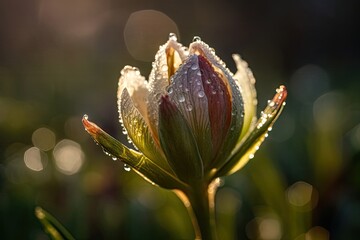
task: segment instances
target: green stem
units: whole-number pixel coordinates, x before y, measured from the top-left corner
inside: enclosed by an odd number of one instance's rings
[[[187,208],[192,221],[195,232],[196,240],[217,240],[216,226],[215,215],[215,196],[219,181],[217,178],[214,182],[209,185],[206,185],[202,183],[196,184],[192,184],[192,188],[191,191],[185,192],[176,192],[179,197]]]

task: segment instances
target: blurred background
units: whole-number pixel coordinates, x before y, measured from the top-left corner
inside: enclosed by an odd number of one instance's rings
[[[196,34],[209,44],[235,73],[235,65],[231,58],[231,53],[239,53],[249,64],[256,78],[260,112],[280,84],[285,84],[289,91],[287,105],[266,142],[252,161],[239,172],[224,179],[217,195],[217,214],[221,239],[262,239],[266,240],[287,239],[357,239],[360,233],[360,95],[359,2],[334,0],[276,1],[182,1],[78,0],[74,1],[38,0],[1,0],[0,5],[0,239],[48,239],[34,215],[34,207],[39,205],[57,217],[77,239],[194,239],[187,211],[173,193],[151,186],[131,171],[126,171],[121,163],[106,156],[84,131],[80,120],[85,113],[108,132],[127,143],[119,123],[116,100],[117,82],[120,70],[126,65],[138,66],[144,76],[148,76],[154,56],[159,46],[167,41],[169,32],[176,33],[180,42],[187,46]]]

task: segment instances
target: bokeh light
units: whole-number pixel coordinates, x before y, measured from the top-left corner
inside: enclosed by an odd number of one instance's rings
[[[301,234],[297,237],[296,236],[295,240],[328,240],[330,239],[330,235],[328,231],[324,228],[319,226],[315,226],[305,233]]]
[[[34,171],[42,171],[44,168],[44,163],[48,162],[47,161],[46,155],[42,154],[41,150],[39,148],[35,147],[30,147],[32,148],[27,149],[24,154],[24,162],[26,166],[30,169]]]
[[[298,181],[289,187],[287,191],[287,198],[290,204],[291,204],[296,207],[299,207],[303,209],[308,211],[315,207],[317,203],[318,198],[318,194],[316,189],[311,185],[308,183],[302,181]]]
[[[249,239],[270,240],[280,240],[282,237],[282,231],[280,222],[276,219],[271,217],[256,217],[247,224],[246,229],[246,233]]]
[[[324,69],[316,65],[310,64],[304,66],[300,68],[295,72],[291,78],[291,91],[294,96],[300,101],[304,103],[312,103],[317,97],[329,90],[329,75]]]
[[[72,175],[78,172],[82,166],[84,162],[84,154],[79,144],[71,140],[65,139],[56,144],[56,145],[53,151],[53,155],[55,160],[56,165],[59,171],[67,175]]]
[[[56,138],[55,133],[49,129],[44,127],[43,127],[34,131],[32,135],[32,141],[35,147],[36,147],[44,151],[46,151],[50,150],[55,146]]]
[[[346,116],[344,107],[345,105],[345,97],[339,92],[329,92],[324,94],[317,98],[313,105],[314,120],[320,130],[325,131],[339,131],[345,119],[343,118]]]
[[[80,41],[88,40],[95,35],[108,19],[110,10],[109,7],[110,2],[106,0],[100,2],[95,0],[80,1],[72,2],[61,2],[53,0],[41,0],[39,3],[39,11],[38,13],[39,23],[56,35],[58,39],[69,41]]]
[[[159,11],[153,10],[143,10],[132,13],[126,23],[124,30],[124,38],[127,49],[133,58],[143,61],[153,61],[154,57],[154,53],[156,53],[160,45],[164,43],[164,39],[168,39],[169,33],[176,33],[179,39],[179,31],[175,22],[169,17],[165,14]]]

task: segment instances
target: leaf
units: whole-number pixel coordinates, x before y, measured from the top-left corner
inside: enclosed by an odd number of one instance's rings
[[[187,185],[181,181],[175,176],[169,172],[162,168],[153,161],[142,154],[138,152],[128,148],[117,140],[104,131],[94,123],[88,121],[86,114],[82,121],[84,126],[86,130],[98,144],[100,144],[105,152],[117,158],[123,162],[131,167],[141,176],[152,184],[154,185],[158,185],[164,188],[171,189],[186,189]]]
[[[36,207],[35,210],[35,215],[39,220],[43,226],[47,234],[54,240],[74,240],[75,238],[63,227],[61,223],[50,214],[46,211],[40,207]]]
[[[232,154],[228,161],[221,167],[217,171],[213,178],[220,177],[225,175],[229,175],[237,171],[245,165],[249,160],[253,158],[255,153],[258,149],[267,136],[273,125],[283,109],[287,95],[287,91],[284,86],[280,86],[277,91],[272,101],[270,101],[265,109],[262,113],[261,116],[252,132],[248,135],[242,143]]]

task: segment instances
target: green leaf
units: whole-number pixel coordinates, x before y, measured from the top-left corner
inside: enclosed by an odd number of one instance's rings
[[[39,220],[43,226],[47,234],[54,240],[74,240],[75,238],[63,227],[61,223],[57,220],[50,214],[46,211],[40,207],[36,207],[35,210],[35,215]]]
[[[188,186],[171,173],[167,171],[158,165],[153,161],[145,156],[143,154],[128,148],[117,140],[104,131],[94,123],[88,121],[87,116],[84,116],[83,120],[82,120],[86,130],[93,138],[97,143],[101,145],[104,151],[105,152],[117,158],[123,162],[131,167],[136,172],[146,180],[154,185],[158,185],[164,188],[171,189],[187,189]]]
[[[270,101],[265,109],[262,113],[260,118],[256,124],[255,128],[253,129],[241,144],[232,154],[231,156],[222,167],[219,168],[213,178],[229,175],[237,171],[243,167],[249,160],[253,158],[255,153],[258,149],[267,136],[268,133],[271,129],[276,120],[282,111],[286,101],[287,93],[285,86],[280,86],[272,101]]]

